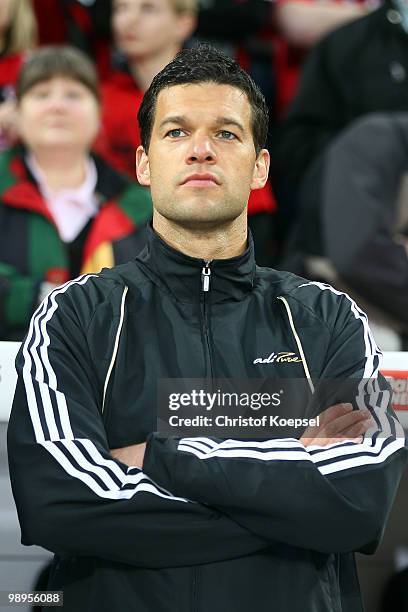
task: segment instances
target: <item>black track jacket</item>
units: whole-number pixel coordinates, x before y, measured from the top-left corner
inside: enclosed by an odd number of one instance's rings
[[[378,371],[380,353],[370,333],[366,317],[348,297],[326,285],[255,265],[251,238],[246,253],[236,258],[211,262],[209,291],[203,291],[203,262],[174,251],[151,230],[147,248],[128,264],[73,280],[53,291],[34,314],[28,334],[17,357],[18,383],[8,431],[10,474],[25,545],[37,544],[55,553],[49,589],[63,591],[65,612],[354,612],[362,610],[353,551],[373,552],[380,539],[408,453],[403,432],[388,404],[388,386]],[[248,441],[201,438],[168,439],[156,433],[156,385],[158,378],[306,377],[352,377],[373,379],[371,393],[365,396],[379,427],[361,443],[339,443],[330,447],[305,448],[297,438]],[[108,450],[140,442],[148,440],[143,472],[111,458]],[[293,352],[300,358],[297,362],[258,363],[272,353]]]

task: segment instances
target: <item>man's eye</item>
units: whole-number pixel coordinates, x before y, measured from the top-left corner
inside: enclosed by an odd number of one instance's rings
[[[168,136],[171,138],[177,138],[183,136],[181,135],[185,135],[185,133],[182,129],[178,128],[177,129],[173,129],[168,132],[167,132],[166,136]]]
[[[236,139],[236,135],[231,132],[224,130],[218,133],[222,140],[223,139],[228,140],[232,140]]]

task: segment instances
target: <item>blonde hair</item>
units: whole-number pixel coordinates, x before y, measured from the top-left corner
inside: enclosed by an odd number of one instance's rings
[[[170,0],[170,4],[171,4],[176,13],[181,14],[187,13],[196,14],[198,11],[198,0]]]
[[[37,24],[31,2],[31,0],[13,0],[13,5],[11,9],[12,14],[7,34],[7,40],[6,47],[7,53],[18,53],[33,49],[36,45],[37,41]]]

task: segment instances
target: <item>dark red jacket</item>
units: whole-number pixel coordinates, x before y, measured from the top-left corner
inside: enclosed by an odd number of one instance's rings
[[[24,57],[23,54],[18,53],[0,57],[0,103],[8,99],[14,95],[15,86],[20,68]]]

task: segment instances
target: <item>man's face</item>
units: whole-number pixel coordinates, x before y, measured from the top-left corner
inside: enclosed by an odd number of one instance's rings
[[[162,53],[176,52],[186,38],[191,34],[195,24],[195,19],[191,16],[184,14],[177,14],[169,0],[113,0],[112,27],[116,43],[125,55],[134,60],[139,60],[152,57]]]
[[[137,153],[138,180],[143,184],[150,186],[155,210],[167,219],[187,227],[214,226],[234,220],[245,210],[251,190],[263,187],[267,179],[269,156],[267,151],[263,149],[257,159],[252,135],[251,120],[251,108],[246,95],[236,87],[211,83],[176,85],[162,90],[158,96],[149,149],[147,155],[140,146]]]

